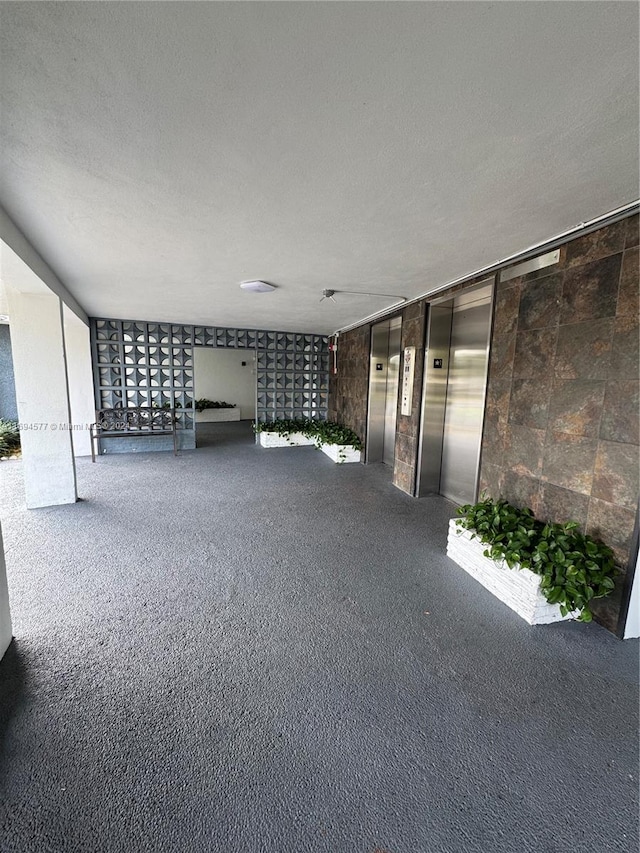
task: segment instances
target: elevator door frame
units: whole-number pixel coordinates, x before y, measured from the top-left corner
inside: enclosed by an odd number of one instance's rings
[[[482,415],[480,425],[480,437],[474,473],[474,487],[471,502],[476,502],[480,469],[482,439],[486,409],[486,395],[490,345],[493,323],[495,289],[495,277],[492,276],[468,288],[433,301],[429,306],[422,399],[422,410],[417,467],[416,497],[441,494],[441,474],[448,386],[452,320],[455,300],[461,299],[476,302],[483,298],[482,291],[486,291],[489,298],[489,319],[487,331],[487,353],[483,379],[482,402]],[[442,368],[434,368],[434,359],[442,359]]]
[[[402,331],[402,315],[397,315],[372,326],[369,362],[369,386],[367,420],[366,463],[384,463],[393,468],[395,457],[395,441],[400,375],[401,337]],[[389,346],[393,338],[397,338],[398,348],[397,376],[389,378],[390,359]],[[382,364],[382,370],[376,370],[376,364]]]

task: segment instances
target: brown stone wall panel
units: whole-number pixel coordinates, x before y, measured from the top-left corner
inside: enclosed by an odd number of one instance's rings
[[[614,442],[601,441],[598,445],[591,495],[596,498],[633,510],[637,506],[640,487],[640,465],[639,450],[638,446]]]
[[[640,382],[631,380],[610,381],[606,384],[605,397],[600,429],[600,438],[609,441],[614,441],[637,445],[640,443],[639,411],[640,407]]]
[[[638,314],[633,315],[625,315],[616,317],[613,331],[612,354],[610,365],[609,374],[612,379],[627,379],[636,380],[640,378],[640,322]]]
[[[585,265],[565,271],[560,319],[561,324],[573,324],[615,315],[622,260],[622,254],[620,253]]]
[[[483,457],[479,485],[479,496],[485,494],[495,499],[498,499],[503,496],[503,489],[504,473],[501,466],[486,463]]]
[[[394,468],[393,479],[393,483],[396,487],[410,495],[414,494],[415,471],[414,467],[401,461],[397,460]]]
[[[513,379],[509,405],[509,423],[519,424],[537,429],[545,429],[548,421],[549,406],[553,381],[548,374],[535,379]]]
[[[505,336],[494,338],[491,343],[489,362],[489,373],[491,380],[501,378],[511,378],[513,371],[513,364],[516,345],[516,333],[514,332]]]
[[[505,444],[505,461],[510,472],[524,477],[539,478],[542,470],[545,431],[509,423],[506,433]]]
[[[589,504],[589,510],[587,524],[587,534],[602,541],[613,549],[617,561],[621,566],[626,567],[629,560],[630,547],[634,528],[635,512],[592,497]]]
[[[616,254],[624,249],[628,225],[627,220],[622,220],[612,225],[606,226],[585,236],[574,240],[567,244],[566,263],[567,268],[577,267]]]
[[[505,455],[507,432],[507,426],[505,422],[491,419],[493,418],[485,416],[482,445],[482,462],[500,467],[504,467],[505,463]]]
[[[610,318],[559,327],[555,364],[555,376],[559,379],[606,379],[610,372],[614,319]]]
[[[640,293],[639,280],[640,276],[639,263],[639,250],[637,246],[624,252],[619,288],[617,304],[617,315],[625,315],[638,316],[640,308]]]
[[[518,333],[513,366],[513,379],[538,379],[552,375],[558,334],[558,328],[548,328]]]
[[[628,248],[638,246],[640,241],[640,218],[638,214],[626,219],[626,224],[627,226],[626,231],[625,248]]]
[[[562,523],[573,521],[577,522],[584,533],[586,528],[589,504],[589,499],[587,495],[559,487],[549,483],[541,483],[538,516],[541,520]]]
[[[539,503],[540,483],[538,479],[534,477],[523,476],[512,471],[508,471],[504,473],[503,486],[503,494],[505,499],[515,506],[522,508],[530,508],[536,517],[539,512]]]
[[[528,282],[523,285],[519,308],[518,325],[519,332],[558,325],[562,298],[563,273],[556,273],[533,282]]]
[[[415,468],[415,462],[417,454],[417,441],[415,437],[408,435],[397,433],[395,443],[395,459]]]
[[[513,333],[517,327],[520,303],[521,284],[517,286],[498,292],[495,298],[495,304],[493,334],[496,336],[501,336]]]
[[[589,495],[591,491],[595,456],[597,445],[597,439],[563,433],[550,433],[545,447],[542,480],[557,486],[584,494]]]
[[[485,409],[486,417],[492,420],[507,423],[509,416],[509,411],[512,382],[511,378],[499,378],[495,379],[491,378],[487,388]]]
[[[597,437],[599,433],[601,416],[606,384],[605,380],[556,380],[553,391],[550,406],[548,427],[553,432],[561,432],[585,436]]]

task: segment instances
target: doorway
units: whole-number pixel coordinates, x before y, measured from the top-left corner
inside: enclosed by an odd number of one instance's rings
[[[395,459],[395,445],[401,347],[402,317],[394,317],[372,326],[369,383],[369,393],[366,459],[367,463],[381,462],[393,467]]]
[[[440,494],[459,504],[470,503],[476,501],[480,453],[483,424],[492,308],[493,278],[450,298],[430,305],[423,399],[423,411],[419,458],[417,495]]]
[[[198,449],[232,443],[253,443],[252,425],[256,416],[256,402],[257,390],[255,353],[247,349],[196,347],[194,349],[194,397],[196,401],[208,400],[213,405],[195,413],[196,445]]]

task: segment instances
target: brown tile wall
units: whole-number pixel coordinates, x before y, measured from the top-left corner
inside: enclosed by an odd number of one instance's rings
[[[424,354],[426,304],[422,302],[408,306],[403,312],[401,351],[410,346],[416,347],[412,408],[411,416],[402,415],[400,411],[402,386],[402,374],[400,381],[396,431],[395,458],[393,482],[401,490],[413,496],[415,487],[421,406],[421,396]]]
[[[370,327],[366,325],[341,334],[338,340],[337,362],[338,366],[338,374],[333,374],[333,352],[330,356],[329,401],[328,412],[329,420],[339,422],[353,429],[364,443],[366,437],[370,341]]]
[[[516,504],[530,506],[539,518],[558,521],[576,519],[584,530],[612,546],[622,566],[628,561],[639,488],[638,216],[634,216],[562,246],[559,264],[498,285],[489,372],[480,487],[494,497],[502,496]]]

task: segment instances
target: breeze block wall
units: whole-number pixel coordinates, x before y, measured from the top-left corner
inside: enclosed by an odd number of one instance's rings
[[[236,329],[101,318],[93,318],[90,324],[95,388],[96,408],[155,406],[161,408],[167,404],[177,411],[179,448],[195,449],[193,346],[246,349],[256,352],[257,416],[259,421],[298,417],[326,419],[328,398],[328,353],[326,336],[265,330]],[[140,438],[108,440],[103,438],[102,445],[110,452],[122,452],[170,449],[171,437],[150,437],[148,441]]]
[[[495,497],[501,496],[519,506],[528,505],[540,519],[557,521],[576,520],[583,530],[611,546],[623,567],[629,560],[639,488],[639,381],[638,216],[631,217],[563,245],[558,264],[497,285],[483,441],[480,488]]]

